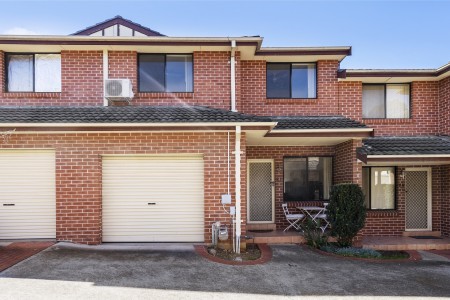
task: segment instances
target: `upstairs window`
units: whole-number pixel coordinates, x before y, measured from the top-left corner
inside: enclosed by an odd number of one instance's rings
[[[385,119],[396,118],[410,118],[410,84],[363,84],[363,91],[362,99],[363,103],[363,118],[381,118]]]
[[[7,92],[61,92],[61,54],[6,54],[7,85]]]
[[[332,157],[286,157],[284,160],[284,201],[308,201],[329,199],[330,191],[332,183]]]
[[[266,77],[267,89],[267,98],[316,98],[316,63],[267,63]]]
[[[193,60],[192,55],[178,54],[172,54],[168,55],[160,54],[139,54],[139,92],[193,92]]]

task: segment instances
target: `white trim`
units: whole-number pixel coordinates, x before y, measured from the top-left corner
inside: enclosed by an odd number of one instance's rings
[[[274,159],[248,159],[247,162],[247,224],[271,224],[275,222],[275,185],[272,185],[272,220],[270,221],[251,221],[250,218],[250,191],[249,187],[250,183],[250,172],[248,171],[250,168],[250,164],[253,163],[271,163],[271,182],[275,182],[274,163]]]
[[[235,63],[236,63],[235,59],[236,41],[232,39],[231,43],[231,47],[230,68],[230,77],[231,101],[231,111],[235,112],[237,111],[236,106],[236,72]]]
[[[103,106],[108,106],[109,103],[107,97],[106,99],[105,90],[105,81],[108,79],[109,75],[109,62],[108,51],[109,50],[105,49],[103,51],[103,84],[102,82],[103,90]]]
[[[328,129],[278,129],[272,130],[269,132],[274,133],[307,133],[336,132],[371,132],[375,129],[371,128],[343,128],[339,129],[332,128]]]
[[[235,241],[234,246],[235,244],[235,250],[234,248],[235,253],[240,253],[241,224],[241,176],[241,128],[240,126],[236,126],[235,137],[235,194],[236,216]]]
[[[424,154],[422,155],[367,155],[367,158],[431,158],[446,157],[450,157],[450,154]]]
[[[432,168],[430,167],[412,167],[410,168],[405,168],[405,172],[423,171],[427,171],[427,228],[425,229],[406,229],[406,214],[407,198],[405,194],[405,231],[432,231]],[[405,187],[406,185],[406,175],[405,177]]]

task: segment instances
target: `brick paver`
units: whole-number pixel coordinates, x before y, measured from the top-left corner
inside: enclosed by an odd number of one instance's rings
[[[55,242],[15,242],[0,248],[0,272],[14,265],[27,258],[32,256],[53,245]]]

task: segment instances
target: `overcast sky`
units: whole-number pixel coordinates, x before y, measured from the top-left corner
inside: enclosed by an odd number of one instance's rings
[[[232,36],[259,35],[264,37],[263,46],[281,47],[286,46],[353,46],[353,55],[344,60],[341,67],[346,68],[436,68],[450,62],[450,1],[331,1],[135,1],[19,1],[1,1],[0,34],[59,34],[66,35],[118,15],[136,22],[169,36]]]

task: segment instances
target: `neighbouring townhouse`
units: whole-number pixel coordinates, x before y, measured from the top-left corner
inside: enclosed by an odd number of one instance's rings
[[[402,236],[416,233],[450,237],[450,65],[424,70],[386,70],[340,69],[340,62],[351,54],[351,47],[314,47],[270,48],[262,46],[263,39],[258,36],[230,37],[170,37],[118,16],[67,36],[0,36],[0,190],[0,240],[44,238],[86,244],[109,242],[212,242],[212,224],[219,221],[226,225],[238,244],[250,229],[285,229],[288,225],[281,205],[286,202],[292,211],[299,205],[322,205],[329,197],[332,185],[342,183],[359,183],[364,190],[368,212],[362,236]]]

